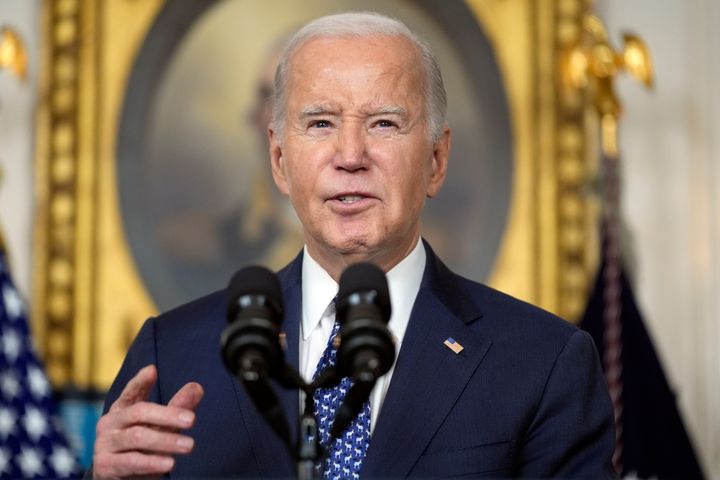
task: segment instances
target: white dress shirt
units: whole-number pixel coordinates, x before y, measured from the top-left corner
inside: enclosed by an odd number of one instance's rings
[[[302,321],[299,342],[299,367],[302,377],[309,383],[312,379],[318,363],[325,349],[335,321],[334,305],[332,301],[338,291],[338,285],[330,276],[310,255],[305,246],[302,268]],[[386,274],[388,282],[392,311],[388,326],[395,342],[396,356],[400,349],[420,285],[425,267],[426,255],[422,242],[418,240],[412,252]],[[379,378],[370,396],[371,410],[371,432],[374,428],[394,370],[394,364],[387,374]],[[300,407],[302,413],[304,402],[301,394]]]

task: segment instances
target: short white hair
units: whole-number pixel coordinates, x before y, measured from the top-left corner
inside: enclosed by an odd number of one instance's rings
[[[441,72],[434,55],[428,44],[417,36],[402,21],[374,12],[348,12],[321,17],[306,24],[290,39],[279,61],[275,77],[272,126],[279,138],[283,138],[287,101],[287,88],[289,64],[293,56],[303,45],[316,38],[361,38],[385,35],[402,37],[410,41],[418,51],[424,71],[424,94],[427,119],[428,134],[433,142],[437,142],[442,136],[446,123],[447,99]]]

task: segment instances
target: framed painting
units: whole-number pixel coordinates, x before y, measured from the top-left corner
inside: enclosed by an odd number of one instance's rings
[[[365,1],[217,0],[61,0],[44,4],[45,46],[41,102],[38,116],[36,257],[33,318],[50,377],[56,387],[105,390],[110,384],[136,331],[148,316],[223,287],[236,269],[257,262],[277,269],[294,257],[302,246],[301,228],[289,204],[275,189],[270,174],[265,133],[272,76],[281,46],[297,27],[313,17],[344,10],[375,10],[401,19],[430,43],[441,64],[448,94],[453,143],[448,178],[441,194],[426,205],[421,232],[454,270],[573,319],[581,312],[594,264],[593,206],[584,189],[593,168],[592,130],[583,98],[557,88],[557,61],[564,47],[579,39],[581,18],[590,6],[582,0]]]

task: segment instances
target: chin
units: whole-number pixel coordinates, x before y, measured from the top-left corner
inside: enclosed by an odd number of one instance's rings
[[[373,242],[373,237],[367,233],[355,235],[349,235],[347,233],[330,237],[330,241],[326,243],[331,246],[336,251],[343,254],[364,253],[372,251],[374,246],[377,242]]]
[[[365,239],[351,238],[347,239],[333,243],[336,251],[343,254],[362,253],[369,251],[370,247],[368,243]]]

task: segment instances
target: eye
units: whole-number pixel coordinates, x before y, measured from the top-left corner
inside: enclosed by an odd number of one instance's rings
[[[378,120],[375,124],[376,127],[385,128],[389,128],[394,127],[397,125],[395,123],[389,120],[385,119],[380,119],[382,120]]]
[[[328,128],[332,125],[329,121],[320,119],[321,120],[316,120],[311,122],[309,126],[311,127],[309,128]]]

